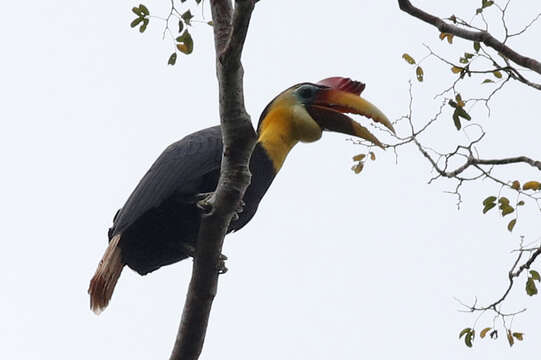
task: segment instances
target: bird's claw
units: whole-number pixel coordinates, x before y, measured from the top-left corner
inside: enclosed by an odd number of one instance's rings
[[[214,194],[213,192],[208,192],[210,193],[201,193],[194,195],[193,199],[197,207],[203,212],[209,214],[212,209],[212,203],[211,205],[212,198]]]
[[[218,257],[218,259],[217,268],[220,274],[223,274],[228,271],[227,267],[225,265],[225,261],[229,258],[225,255],[221,253]],[[186,254],[190,257],[195,258],[196,252],[196,248],[192,245],[183,243],[182,246]]]
[[[212,210],[212,204],[214,193],[210,192],[208,193],[202,193],[196,194],[190,197],[187,201],[191,203],[195,203],[197,207],[204,213],[207,214]],[[237,205],[231,221],[235,221],[239,219],[239,214],[243,212],[246,205],[242,198]]]
[[[236,210],[235,208],[235,212],[233,213],[231,221],[236,221],[238,220],[240,215],[244,210],[245,205],[246,205],[244,201],[241,199],[238,204]]]

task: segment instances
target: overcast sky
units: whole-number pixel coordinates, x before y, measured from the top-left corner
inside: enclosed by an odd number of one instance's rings
[[[194,54],[180,57],[175,67],[165,65],[173,44],[161,38],[163,23],[154,18],[143,36],[128,26],[134,16],[129,9],[139,2],[61,1],[12,1],[4,4],[0,30],[3,48],[0,60],[0,157],[2,161],[0,216],[2,288],[0,299],[0,359],[167,359],[173,344],[192,266],[190,259],[143,277],[125,268],[108,309],[99,317],[90,312],[87,285],[107,244],[106,232],[117,209],[121,207],[145,171],[167,145],[192,132],[218,123],[217,95],[211,27],[202,23],[193,26]],[[525,332],[525,341],[510,349],[505,339],[477,341],[471,350],[457,339],[459,330],[472,325],[477,316],[458,312],[453,296],[471,303],[476,295],[481,304],[496,299],[505,290],[507,272],[514,258],[508,252],[517,247],[521,234],[529,241],[539,240],[539,216],[532,207],[522,213],[513,235],[507,232],[505,222],[495,214],[481,215],[481,200],[500,189],[489,182],[465,188],[462,210],[456,211],[456,198],[443,192],[454,189],[453,182],[426,183],[431,176],[429,165],[413,147],[401,149],[397,164],[392,151],[377,151],[377,160],[356,176],[351,170],[352,156],[365,151],[338,134],[325,134],[319,143],[299,145],[293,150],[249,226],[227,237],[224,250],[230,272],[221,277],[202,359],[385,359],[389,358],[442,359],[521,359],[538,356],[541,334],[539,297],[527,298],[522,277],[504,311],[530,308],[513,321],[513,330]],[[452,47],[438,40],[436,30],[400,12],[396,1],[314,1],[265,0],[257,3],[244,51],[246,103],[255,125],[264,106],[279,92],[294,84],[341,74],[367,83],[364,95],[394,120],[407,112],[408,81],[415,73],[400,57],[405,51],[420,59],[426,52],[422,42],[455,59],[472,45],[457,39]],[[480,106],[470,110],[487,131],[482,157],[527,155],[540,160],[539,92],[512,84],[494,98],[492,119]],[[427,60],[423,85],[414,84],[414,118],[420,125],[434,113],[439,103],[431,98],[454,79],[447,66]],[[416,4],[445,17],[455,13],[469,19],[477,4],[470,1],[437,2],[415,0]],[[538,2],[515,1],[510,26],[516,31],[541,11]],[[541,23],[522,38],[510,42],[520,51],[540,59]],[[424,141],[434,147],[466,138],[457,132],[450,119]],[[537,174],[519,166],[502,173],[505,180],[529,180]],[[167,15],[169,1],[146,2],[152,14]],[[478,330],[492,324],[491,314],[479,319]]]

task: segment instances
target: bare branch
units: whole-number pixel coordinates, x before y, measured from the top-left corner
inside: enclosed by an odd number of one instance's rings
[[[505,317],[512,316],[525,311],[525,308],[517,312],[507,314],[500,311],[498,307],[507,297],[513,288],[515,283],[515,279],[521,275],[523,271],[528,269],[541,253],[541,247],[531,249],[520,249],[516,259],[508,273],[508,285],[502,296],[497,300],[486,306],[477,306],[477,300],[474,305],[468,306],[461,302],[460,303],[472,312],[479,311],[484,312],[490,309],[503,318]],[[532,252],[531,253],[527,260],[519,266],[520,261],[526,251]]]
[[[236,207],[243,196],[251,177],[248,166],[249,161],[255,142],[255,132],[244,106],[243,89],[243,72],[240,59],[252,12],[255,4],[255,0],[237,0],[234,12],[230,0],[211,0],[211,4],[217,60],[216,62],[219,87],[219,103],[224,149],[220,180],[217,188],[210,202],[211,208],[210,212],[202,217],[194,260],[191,280],[176,340],[170,360],[194,360],[198,358],[202,350],[212,303],[217,291],[221,252],[223,240]]]
[[[473,31],[461,28],[446,22],[440,18],[430,14],[412,5],[409,0],[398,0],[398,3],[401,10],[415,17],[436,27],[440,32],[452,34],[456,36],[467,40],[476,41],[483,43],[487,46],[492,48],[505,56],[517,64],[541,74],[541,62],[531,58],[522,55],[517,52],[495,38],[491,34],[486,31]]]

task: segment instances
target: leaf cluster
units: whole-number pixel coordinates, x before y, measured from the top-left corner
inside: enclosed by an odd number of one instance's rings
[[[459,335],[459,339],[464,338],[464,342],[467,347],[472,348],[475,338],[476,333],[475,329],[467,327],[460,331]],[[515,339],[519,341],[523,341],[524,337],[524,333],[520,332],[515,332],[511,330],[507,329],[506,332],[507,339],[510,346],[513,346],[515,342]],[[487,327],[480,331],[479,336],[482,339],[486,338],[487,333],[493,341],[498,339],[498,330],[494,329],[491,327]]]
[[[367,154],[360,154],[353,156],[353,160],[357,162],[352,168],[355,174],[358,174],[364,169],[366,160],[368,154],[368,158],[372,161],[376,161],[376,156],[374,152],[371,151]]]
[[[138,16],[130,23],[130,27],[134,28],[140,24],[139,31],[141,33],[145,32],[146,29],[149,23],[149,18],[150,14],[148,9],[145,5],[141,4],[137,7],[133,7],[132,12]]]

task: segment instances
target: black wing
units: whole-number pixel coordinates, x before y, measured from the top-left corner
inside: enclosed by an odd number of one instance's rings
[[[109,233],[111,237],[122,232],[142,215],[149,210],[160,205],[163,201],[173,195],[180,194],[192,195],[196,193],[200,181],[206,174],[220,169],[223,145],[220,126],[215,126],[191,134],[167,147],[154,163],[141,180],[124,205],[115,216],[113,227]]]

